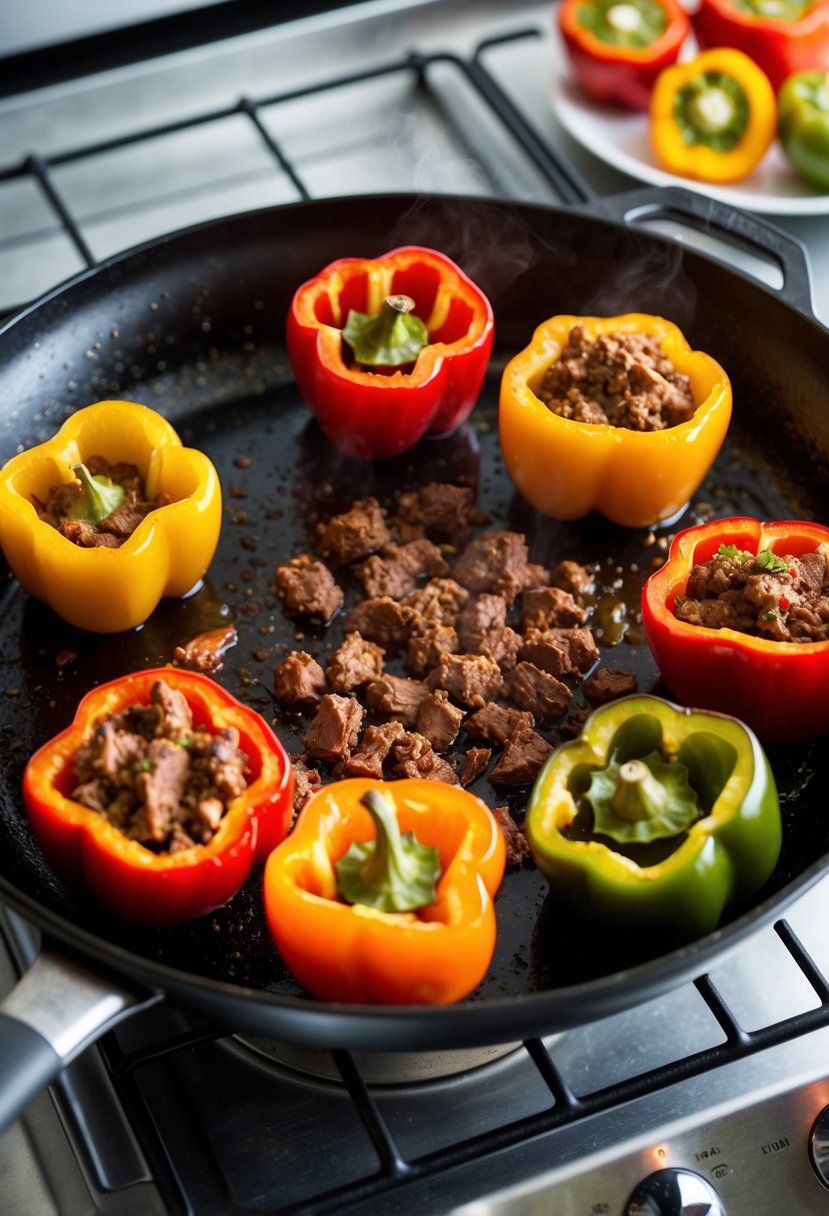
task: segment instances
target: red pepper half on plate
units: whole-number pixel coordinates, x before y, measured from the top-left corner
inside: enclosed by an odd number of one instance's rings
[[[647,109],[655,80],[661,71],[677,61],[680,50],[690,30],[690,18],[678,0],[561,0],[558,10],[558,24],[573,69],[584,90],[597,99],[618,102],[635,109]]]
[[[287,317],[287,347],[297,384],[330,442],[348,455],[364,459],[381,459],[402,453],[426,434],[442,435],[455,430],[468,416],[480,392],[492,347],[494,328],[492,308],[486,297],[452,260],[435,250],[408,245],[376,259],[344,258],[332,263],[296,291]]]
[[[72,724],[33,754],[23,774],[23,796],[29,819],[50,865],[71,885],[87,889],[99,903],[125,919],[146,923],[170,923],[203,916],[228,901],[245,882],[255,862],[262,861],[284,838],[291,823],[293,782],[291,763],[279,740],[262,718],[205,675],[166,667],[133,673],[96,687],[81,700]],[[193,727],[214,733],[235,726],[248,766],[248,783],[242,794],[230,802],[210,842],[175,852],[155,852],[125,835],[107,816],[72,799],[74,757],[102,721],[135,705],[149,706],[153,686],[160,680],[184,695],[193,716]]]
[[[729,627],[716,628],[681,620],[676,616],[677,600],[686,595],[692,568],[722,554],[755,556],[771,577],[757,580],[757,594],[766,597],[760,614],[789,613],[795,598],[797,579],[782,569],[784,557],[800,558],[816,551],[829,554],[829,528],[811,522],[783,521],[766,524],[745,516],[712,521],[680,532],[673,540],[666,563],[645,583],[642,600],[643,625],[646,637],[667,686],[684,704],[716,710],[739,717],[767,743],[787,743],[815,737],[829,729],[829,641],[780,641]],[[769,626],[776,618],[768,616]]]
[[[693,18],[694,33],[700,48],[734,47],[748,55],[767,76],[776,93],[791,74],[809,70],[825,71],[829,65],[829,0],[705,0],[701,0]]]

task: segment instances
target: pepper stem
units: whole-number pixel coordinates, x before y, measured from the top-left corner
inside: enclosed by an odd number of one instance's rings
[[[342,332],[343,339],[351,349],[357,364],[374,367],[399,367],[415,362],[420,352],[429,342],[428,330],[422,320],[414,315],[415,301],[406,294],[396,294],[385,297],[380,313],[364,314],[351,309]]]
[[[680,835],[700,816],[699,796],[689,782],[688,768],[676,759],[667,763],[657,751],[641,758],[632,758],[620,763],[614,756],[605,767],[592,772],[586,797],[592,809],[594,832],[622,843],[645,843],[661,838]]]
[[[654,776],[642,760],[634,759],[622,764],[618,771],[618,783],[610,801],[614,813],[627,822],[636,822],[655,818],[663,812],[668,798],[667,790]]]
[[[390,793],[371,788],[360,800],[370,814],[375,826],[375,838],[371,841],[354,843],[335,867],[339,894],[347,903],[364,905],[386,912],[404,912],[427,906],[435,900],[435,885],[440,873],[439,851],[435,848],[421,845],[411,833],[401,834],[394,801]]]
[[[121,506],[124,502],[125,494],[123,487],[105,476],[93,476],[83,462],[70,467],[83,489],[67,514],[69,518],[95,525]]]

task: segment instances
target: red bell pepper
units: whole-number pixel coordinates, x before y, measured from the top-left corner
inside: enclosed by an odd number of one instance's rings
[[[397,456],[427,434],[441,435],[455,430],[468,416],[480,392],[492,347],[494,328],[492,307],[484,294],[447,256],[430,249],[411,246],[398,248],[378,259],[344,258],[334,262],[297,289],[287,316],[287,349],[299,389],[329,440],[344,453],[366,460]],[[399,356],[365,362],[359,343],[356,353],[346,340],[355,318],[364,338],[368,327],[381,324],[384,302],[402,297],[413,303],[411,319],[422,340]]]
[[[685,595],[690,573],[696,564],[711,560],[724,545],[756,556],[768,550],[773,569],[776,558],[799,558],[816,550],[829,554],[829,528],[811,522],[793,521],[762,523],[746,516],[711,521],[682,531],[673,540],[666,563],[646,581],[641,599],[644,633],[667,686],[686,705],[720,711],[740,718],[767,743],[787,743],[815,737],[829,729],[829,641],[780,641],[728,627],[714,628],[681,620],[674,614],[678,598]],[[791,576],[780,579],[779,611],[788,610],[787,586]]]
[[[86,889],[106,908],[125,919],[146,923],[169,923],[203,916],[228,901],[245,882],[255,862],[262,861],[286,836],[292,817],[293,772],[288,756],[265,720],[205,675],[171,668],[138,671],[94,688],[80,701],[73,723],[41,748],[31,757],[23,776],[23,796],[29,819],[50,865],[71,885]],[[193,726],[214,733],[231,726],[239,730],[239,745],[248,762],[248,783],[243,793],[230,802],[210,842],[175,852],[155,852],[121,832],[106,816],[72,799],[74,757],[101,721],[136,705],[149,705],[152,687],[160,679],[185,696],[193,716]]]
[[[690,30],[690,18],[678,0],[561,0],[558,10],[558,24],[571,65],[584,90],[597,99],[618,102],[634,109],[648,109],[653,86],[660,72],[677,61],[680,50]]]
[[[701,0],[692,20],[695,35],[700,48],[732,47],[743,51],[763,70],[777,93],[789,75],[808,70],[826,70],[829,65],[829,0],[726,0]]]

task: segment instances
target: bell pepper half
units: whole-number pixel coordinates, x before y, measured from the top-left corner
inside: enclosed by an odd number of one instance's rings
[[[71,725],[39,749],[28,762],[23,776],[23,797],[29,820],[51,867],[73,887],[87,890],[104,907],[128,921],[157,924],[172,923],[204,916],[226,902],[242,887],[255,863],[260,862],[284,839],[292,820],[293,772],[290,760],[276,736],[262,718],[205,675],[165,667],[132,673],[94,688],[81,699]],[[135,705],[149,705],[152,687],[159,678],[182,693],[191,707],[194,727],[214,732],[236,726],[249,767],[249,781],[242,795],[232,800],[209,843],[173,853],[157,853],[125,835],[106,816],[71,799],[74,757],[101,720]]]
[[[644,528],[671,518],[685,506],[708,472],[724,440],[731,417],[732,395],[730,382],[724,370],[708,354],[692,350],[676,325],[659,317],[636,313],[604,318],[561,315],[550,318],[536,329],[530,344],[508,363],[502,376],[499,411],[500,440],[507,469],[519,492],[541,513],[562,520],[579,519],[595,509],[619,525]],[[689,375],[696,411],[689,421],[658,431],[641,431],[568,419],[552,412],[537,395],[549,365],[558,359],[572,329],[578,322],[590,341],[604,333],[644,333],[658,337],[661,349],[678,371]]]
[[[809,70],[826,70],[829,59],[829,0],[700,0],[691,21],[699,48],[737,48],[748,56],[766,75],[776,93],[790,75]]]
[[[0,543],[13,573],[31,594],[43,601],[71,625],[94,632],[108,633],[130,629],[146,621],[163,596],[182,597],[200,581],[213,558],[221,529],[221,488],[214,465],[201,451],[184,447],[173,427],[161,415],[146,406],[122,401],[103,401],[73,413],[53,438],[12,458],[0,472]],[[72,468],[99,454],[111,463],[126,462],[138,467],[150,499],[164,490],[173,501],[149,513],[119,548],[80,548],[37,515],[32,496],[45,503],[51,487],[74,479]]]
[[[821,191],[829,192],[829,70],[796,73],[787,79],[778,93],[778,132],[784,152],[800,176]],[[825,60],[829,63],[829,50]]]
[[[650,933],[656,940],[691,941],[715,929],[727,903],[756,893],[773,873],[783,839],[778,797],[771,767],[754,733],[733,717],[682,708],[656,696],[636,695],[600,706],[588,718],[579,737],[560,746],[547,761],[531,792],[525,827],[534,860],[548,879],[554,899],[583,913],[592,922]]]
[[[777,118],[775,94],[767,76],[747,54],[728,47],[716,47],[662,71],[651,96],[649,133],[653,150],[659,165],[670,173],[707,182],[728,183],[745,179],[759,163],[769,148],[776,134]]]
[[[358,777],[333,783],[320,789],[304,807],[288,839],[273,852],[265,865],[264,906],[271,933],[288,968],[310,993],[322,999],[352,1003],[415,1004],[444,1004],[456,1001],[470,993],[482,979],[491,960],[496,938],[496,919],[492,900],[504,873],[505,847],[502,832],[487,807],[474,795],[458,787],[423,779],[404,779],[388,783]],[[347,903],[340,892],[337,869],[354,846],[382,840],[364,798],[378,795],[393,804],[400,834],[412,834],[420,848],[437,851],[439,871],[433,898],[407,911],[388,911],[361,901]],[[383,837],[383,851],[396,856],[397,842],[391,850]]]
[[[586,92],[597,99],[618,102],[634,109],[647,110],[655,80],[663,69],[677,61],[681,48],[690,30],[690,18],[678,0],[562,0],[557,10],[559,27],[568,56],[576,77]]]
[[[350,456],[368,460],[392,457],[406,450],[426,434],[443,435],[455,430],[467,418],[480,392],[493,343],[494,323],[492,308],[484,293],[446,255],[426,247],[400,247],[377,259],[345,258],[335,261],[297,289],[287,316],[287,349],[299,390],[331,443]],[[358,338],[353,346],[346,341],[345,334]],[[406,343],[407,336],[415,337],[414,347]]]
[[[689,576],[695,564],[710,560],[724,544],[756,555],[766,549],[781,557],[797,557],[829,545],[829,528],[811,522],[789,521],[762,523],[750,517],[733,517],[709,522],[681,531],[673,540],[665,564],[646,581],[641,599],[644,633],[667,687],[683,702],[732,714],[746,722],[767,743],[788,743],[815,737],[829,729],[829,642],[799,642],[777,641],[728,628],[711,628],[682,621],[674,613],[677,597],[685,594]]]

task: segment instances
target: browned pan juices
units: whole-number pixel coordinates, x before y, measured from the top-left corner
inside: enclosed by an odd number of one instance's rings
[[[436,480],[472,485],[491,526],[525,533],[533,562],[552,567],[565,557],[597,568],[597,588],[588,623],[597,631],[603,664],[635,672],[640,691],[665,693],[639,628],[639,595],[644,578],[664,558],[671,529],[627,532],[594,516],[573,524],[541,518],[516,495],[502,462],[497,433],[497,398],[501,367],[541,320],[555,311],[595,312],[597,291],[613,311],[660,311],[658,272],[610,291],[608,275],[626,235],[608,225],[604,250],[582,232],[586,265],[573,269],[570,224],[583,231],[586,220],[530,210],[520,219],[531,256],[515,283],[477,252],[466,263],[496,306],[496,354],[482,396],[469,422],[449,438],[425,442],[393,461],[368,464],[343,457],[327,443],[298,396],[281,347],[282,319],[294,286],[339,253],[380,253],[394,242],[364,233],[362,208],[341,206],[338,239],[322,224],[317,237],[291,231],[290,218],[225,232],[218,266],[206,249],[199,273],[198,241],[175,249],[172,270],[154,262],[131,270],[126,305],[108,282],[109,297],[79,307],[81,323],[58,343],[57,359],[74,343],[76,366],[50,375],[42,397],[34,380],[38,363],[29,358],[32,381],[16,367],[6,384],[29,384],[28,416],[16,430],[27,445],[55,431],[66,410],[111,395],[142,401],[168,415],[186,444],[204,449],[218,467],[225,499],[221,544],[202,587],[187,600],[163,602],[143,628],[126,634],[96,637],[73,630],[10,583],[3,598],[0,632],[0,729],[2,733],[0,842],[6,891],[42,908],[50,923],[84,931],[175,972],[184,987],[198,976],[292,999],[304,995],[280,963],[261,914],[260,875],[217,914],[189,925],[154,930],[119,924],[53,878],[30,835],[19,799],[20,776],[30,752],[68,723],[80,698],[91,686],[126,672],[171,661],[176,647],[202,631],[233,622],[239,635],[216,679],[272,722],[289,751],[298,754],[309,716],[280,709],[273,694],[273,667],[290,649],[307,649],[324,661],[342,639],[342,612],[327,629],[284,617],[273,586],[276,564],[315,546],[317,525],[369,494],[390,506],[400,493]],[[829,361],[829,337],[758,289],[710,262],[689,256],[687,296],[705,296],[705,309],[679,294],[676,319],[692,342],[721,360],[735,383],[735,417],[731,435],[710,475],[676,527],[735,512],[773,518],[827,517],[823,476],[829,445],[828,401],[803,403],[815,381],[808,367],[789,373],[772,350],[796,329],[813,346],[809,359]],[[500,1005],[499,1037],[510,1033],[510,1008],[524,1008],[518,1030],[566,1024],[645,997],[701,963],[679,952],[660,970],[661,945],[595,930],[555,905],[540,874],[529,864],[507,873],[497,900],[499,940],[488,977],[466,1005]],[[774,877],[751,905],[728,912],[735,941],[798,881],[811,881],[829,847],[829,826],[819,788],[825,748],[818,743],[770,751],[784,809],[784,848]],[[483,776],[472,788],[491,806],[508,803],[520,823],[529,789],[495,790]],[[409,238],[437,244],[438,228],[457,213],[438,204],[435,216],[421,216]],[[712,314],[723,300],[722,312],[758,310],[754,329],[723,324]],[[376,228],[387,233],[403,204],[375,199]],[[344,1037],[344,1045],[371,1046],[369,1024]],[[458,233],[450,224],[441,248],[459,258]],[[480,1032],[468,1021],[463,1037],[470,1042],[492,1036],[493,1021]],[[260,269],[264,235],[281,248]],[[343,578],[347,611],[360,588]],[[534,1015],[520,998],[545,993]],[[458,761],[467,746],[463,731],[450,753]],[[282,1030],[279,1005],[269,1010],[275,1035]],[[399,656],[386,663],[392,673],[405,674]],[[584,981],[594,981],[589,1002],[579,996]],[[555,722],[545,734],[554,744],[562,736]],[[101,345],[84,369],[84,350]],[[483,212],[494,223],[500,212],[490,205]],[[461,1037],[456,1020],[447,1040]],[[637,235],[627,255],[643,247]]]

